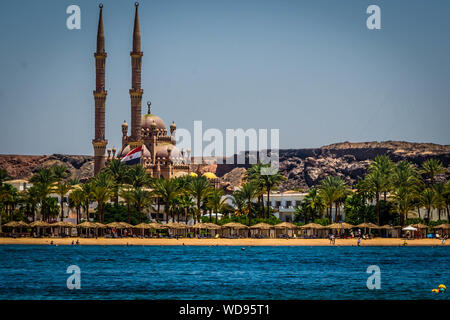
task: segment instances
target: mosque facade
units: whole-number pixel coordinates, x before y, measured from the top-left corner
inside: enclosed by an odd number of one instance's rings
[[[138,3],[135,3],[135,10],[132,51],[130,52],[132,77],[130,90],[129,90],[131,110],[131,129],[125,120],[122,124],[122,145],[116,154],[115,148],[106,150],[108,142],[105,137],[105,115],[107,91],[105,89],[105,70],[107,54],[105,50],[105,41],[102,12],[103,5],[99,5],[100,9],[97,36],[97,49],[94,54],[96,67],[96,88],[94,92],[95,110],[95,136],[92,142],[94,150],[94,175],[98,174],[108,161],[114,158],[121,158],[135,148],[142,146],[141,158],[140,162],[152,177],[162,177],[167,179],[191,173],[190,151],[178,150],[175,137],[176,126],[173,121],[168,130],[163,120],[158,116],[151,113],[151,102],[147,102],[147,114],[141,115],[143,90],[141,86],[142,59],[143,53],[141,49],[141,36],[139,24]]]

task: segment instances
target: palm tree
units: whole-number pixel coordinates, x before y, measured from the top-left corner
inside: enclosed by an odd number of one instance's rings
[[[223,198],[224,194],[223,190],[219,189],[214,189],[211,193],[208,199],[208,205],[215,214],[215,222],[217,225],[218,219],[218,214],[219,212],[223,212],[224,208],[228,205],[225,198]],[[210,214],[210,222],[212,221],[211,216]]]
[[[426,208],[427,212],[427,220],[430,221],[430,216],[431,210],[437,206],[438,202],[438,197],[434,189],[432,188],[425,188],[420,197],[422,206]]]
[[[67,167],[63,166],[55,165],[51,167],[51,170],[56,181],[59,181],[67,179],[70,175],[67,171]]]
[[[32,222],[33,220],[34,222],[35,218],[36,207],[39,202],[39,196],[38,191],[36,186],[32,186],[24,191],[22,194],[22,198],[26,206],[29,207],[30,211],[30,215],[32,216]]]
[[[445,192],[446,192],[445,188],[445,184],[441,182],[441,183],[434,184],[432,188],[433,188],[436,194],[436,202],[435,207],[438,211],[438,220],[441,220],[441,212],[445,207],[446,209]]]
[[[414,208],[414,195],[410,188],[402,187],[400,187],[395,190],[393,198],[394,200],[394,208],[400,215],[401,224],[403,227],[405,219],[405,218],[410,211]]]
[[[150,204],[150,192],[147,191],[142,189],[143,188],[137,187],[139,188],[136,188],[131,191],[133,199],[133,202],[137,211],[139,217],[139,221],[141,224],[142,220],[142,210]]]
[[[48,212],[50,208],[47,207],[50,201],[46,201],[47,198],[52,191],[52,184],[56,179],[53,169],[44,168],[40,170],[30,178],[30,182],[36,187],[36,191],[38,195],[40,204],[40,211],[43,219],[45,219],[49,212]],[[59,170],[61,169],[56,169]]]
[[[335,210],[336,214],[336,220],[339,214],[339,206],[343,199],[346,195],[348,190],[348,186],[342,178],[338,176],[329,176],[320,181],[318,188],[320,196],[327,205],[327,214],[329,218],[330,224],[332,221],[332,209],[334,203],[337,210]]]
[[[305,197],[303,201],[305,205],[306,210],[310,213],[311,219],[311,221],[314,221],[316,215],[321,216],[325,208],[325,204],[317,189],[313,188],[314,189],[309,190],[308,194]]]
[[[239,190],[235,190],[232,195],[232,201],[233,205],[236,209],[238,213],[242,215],[244,214],[245,200],[241,191]]]
[[[114,203],[117,208],[119,201],[119,190],[122,185],[126,182],[128,175],[128,171],[129,167],[118,159],[112,159],[108,164],[103,170],[111,177],[114,183]],[[142,169],[136,169],[140,171]],[[132,179],[136,178],[134,176]]]
[[[109,176],[105,172],[101,172],[93,179],[92,184],[91,195],[93,199],[97,202],[97,206],[99,217],[99,222],[104,223],[104,208],[106,203],[110,198],[112,194],[113,182]]]
[[[381,188],[382,192],[384,195],[384,201],[388,200],[387,199],[387,194],[390,190],[391,184],[390,177],[394,168],[394,164],[388,155],[380,155],[376,156],[374,160],[369,167],[369,172],[373,172],[376,171],[380,173],[383,178],[384,176],[384,178],[381,184]]]
[[[261,181],[262,179],[262,183],[264,186],[265,190],[267,193],[267,219],[270,215],[270,192],[276,189],[282,182],[286,180],[286,178],[278,171],[276,172],[271,172],[274,174],[267,174],[269,175],[261,174],[260,177]],[[260,167],[265,169],[270,168],[270,164],[267,164]]]
[[[245,174],[244,180],[250,182],[254,183],[257,185],[259,193],[258,196],[259,212],[261,217],[263,216],[265,211],[264,209],[265,205],[264,206],[263,196],[265,192],[265,185],[264,181],[261,177],[261,169],[265,166],[260,162],[258,162],[258,163],[254,165],[247,170]]]
[[[188,187],[190,193],[196,200],[196,219],[194,216],[194,221],[200,221],[201,211],[202,204],[207,200],[207,198],[213,189],[209,181],[203,176],[198,176],[200,177],[195,177],[190,180]]]
[[[245,200],[247,208],[249,221],[249,225],[251,225],[252,214],[252,205],[253,199],[254,199],[258,196],[259,192],[258,187],[255,183],[247,182],[249,183],[246,183],[241,187],[240,192],[242,196]]]
[[[61,216],[60,217],[60,221],[63,221],[64,217],[64,206],[63,208],[64,199],[65,195],[72,189],[72,187],[69,183],[64,181],[61,181],[57,183],[58,184],[54,187],[54,191],[60,196],[60,212]]]
[[[445,185],[445,189],[444,196],[445,204],[447,212],[447,220],[450,224],[450,181],[447,181]]]
[[[130,167],[127,171],[127,176],[126,174],[125,182],[133,186],[133,188],[140,188],[151,185],[151,179],[150,175],[146,172],[144,167],[141,165],[137,165]]]
[[[81,189],[75,189],[69,196],[69,202],[70,206],[75,208],[76,209],[77,219],[77,224],[79,224],[81,219],[81,208],[83,205],[85,199],[85,195]]]
[[[443,166],[441,161],[437,159],[431,158],[430,158],[423,163],[421,172],[427,176],[430,180],[431,181],[431,185],[434,185],[436,175],[442,174],[446,172],[446,170]]]
[[[81,190],[83,194],[84,198],[83,203],[83,208],[86,215],[86,218],[88,222],[89,220],[89,206],[91,202],[92,196],[91,191],[92,193],[92,182],[88,182],[81,185]]]
[[[376,208],[377,222],[379,226],[380,224],[380,205],[379,207],[380,196],[384,189],[384,185],[386,184],[386,178],[381,172],[377,170],[374,170],[365,176],[364,181],[365,179],[365,185],[372,191],[375,196]]]
[[[130,225],[131,221],[131,207],[133,204],[134,198],[133,191],[127,188],[122,188],[119,193],[120,196],[126,204],[127,208],[128,222]]]
[[[152,185],[153,189],[153,194],[158,197],[164,206],[165,214],[165,219],[167,222],[171,211],[171,207],[175,199],[180,195],[181,191],[177,182],[173,179],[168,179],[160,178],[155,180],[154,180]]]
[[[5,181],[9,180],[11,178],[6,169],[0,168],[0,186],[2,186],[4,182]]]

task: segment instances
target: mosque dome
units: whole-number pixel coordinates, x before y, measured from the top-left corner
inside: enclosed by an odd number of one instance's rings
[[[188,176],[194,177],[194,178],[199,176],[194,172],[192,172],[188,174],[190,175]]]
[[[162,129],[162,130],[166,129],[164,122],[161,118],[153,114],[144,114],[142,118],[142,122],[141,127],[145,129],[150,129],[152,128],[152,124],[155,123],[157,129]]]
[[[156,147],[156,157],[163,158],[169,158],[169,150],[171,150],[170,155],[170,156],[172,159],[176,159],[181,158],[181,154],[178,149],[177,147],[172,144],[164,144]]]
[[[217,177],[214,173],[210,172],[206,172],[201,176],[203,176],[207,179],[217,179]]]

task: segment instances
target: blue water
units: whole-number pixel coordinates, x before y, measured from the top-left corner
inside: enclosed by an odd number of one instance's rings
[[[0,247],[0,299],[240,299],[450,299],[450,290],[441,294],[432,294],[430,290],[443,283],[450,287],[450,247],[248,247],[242,251],[241,247],[137,246],[25,246],[7,245]],[[366,272],[368,265],[379,265],[381,272],[381,290],[369,290],[365,284],[369,276]],[[67,290],[66,280],[71,275],[66,272],[68,265],[78,265],[81,270],[81,290]]]

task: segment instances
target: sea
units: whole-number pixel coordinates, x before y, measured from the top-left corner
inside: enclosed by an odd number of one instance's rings
[[[178,299],[200,300],[231,299],[284,300],[288,299],[339,300],[377,299],[398,300],[430,299],[445,300],[450,298],[450,290],[442,293],[432,293],[441,283],[450,286],[450,247],[315,247],[284,246],[272,247],[250,246],[78,246],[0,245],[0,299],[62,300],[73,299],[93,300]]]

